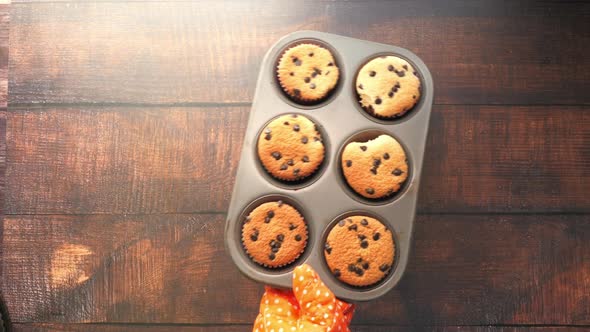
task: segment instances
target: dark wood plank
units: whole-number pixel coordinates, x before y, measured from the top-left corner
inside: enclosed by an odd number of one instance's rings
[[[131,332],[144,331],[148,331],[169,332],[167,331],[190,332],[214,331],[225,332],[250,331],[250,325],[225,326],[220,325],[208,326],[164,325],[153,325],[99,324],[68,324],[46,323],[28,323],[26,324],[17,324],[13,327],[15,332],[49,332],[53,331],[68,332],[108,332],[127,331]],[[590,328],[584,327],[572,327],[570,326],[558,327],[493,327],[489,326],[485,327],[463,326],[459,327],[452,326],[444,327],[431,327],[421,328],[405,326],[362,326],[354,325],[350,328],[352,332],[392,332],[403,331],[407,332],[418,331],[447,332],[519,332],[524,331],[535,332],[588,331]]]
[[[151,109],[122,109],[84,109],[13,111],[9,113],[8,146],[9,162],[7,177],[10,188],[7,203],[9,213],[26,210],[28,214],[64,212],[75,213],[137,213],[221,210],[228,205],[248,115],[246,108],[205,109],[201,108]]]
[[[13,109],[8,113],[7,132],[7,214],[175,213],[190,213],[204,211],[225,211],[230,197],[248,115],[247,107],[221,108],[101,108]],[[419,213],[496,212],[589,212],[590,198],[587,194],[590,182],[590,114],[587,107],[436,106],[433,113],[427,147],[418,209]]]
[[[261,286],[242,277],[225,253],[222,244],[224,215],[177,215],[117,216],[8,216],[4,225],[2,290],[15,322],[132,322],[136,323],[249,324],[253,322],[262,291]],[[590,325],[588,290],[590,286],[590,215],[524,216],[506,215],[418,216],[408,271],[397,288],[379,300],[359,304],[354,320],[355,324],[412,326],[537,324],[542,325]]]
[[[302,29],[315,29],[405,47],[417,53],[431,69],[436,85],[435,103],[441,104],[590,104],[590,57],[584,56],[590,52],[590,4],[551,2],[534,4],[454,1],[450,4],[434,0],[401,2],[374,1],[328,2],[303,1],[280,3],[225,1],[187,2],[142,2],[22,3],[13,5],[10,58],[10,104],[44,103],[152,103],[247,102],[251,100],[262,56],[269,46],[285,34]]]
[[[7,94],[8,88],[8,73],[9,39],[10,17],[10,4],[0,4],[0,108],[6,108],[8,98]]]
[[[7,4],[0,4],[0,247],[3,240],[3,224],[5,209],[6,177],[6,122],[7,100],[8,72],[8,45],[10,18],[10,6]],[[1,260],[2,250],[0,249],[0,276],[2,273],[2,268]]]

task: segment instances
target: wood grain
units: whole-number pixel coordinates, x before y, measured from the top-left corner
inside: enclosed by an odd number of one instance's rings
[[[6,4],[0,4],[0,275],[2,275],[2,242],[4,237],[3,232],[3,227],[5,208],[6,178],[6,119],[7,103],[8,69],[8,45],[10,17],[10,7]],[[0,297],[0,309],[3,309],[2,302]],[[3,316],[4,321],[7,321],[7,317]],[[1,288],[0,293],[1,296]]]
[[[303,29],[318,30],[405,47],[415,52],[429,66],[436,84],[435,103],[441,104],[590,104],[590,58],[586,56],[590,42],[590,4],[541,3],[534,5],[478,1],[474,2],[454,1],[450,3],[432,0],[412,2],[359,1],[341,2],[284,2],[280,3],[227,1],[181,2],[127,2],[21,3],[13,5],[10,56],[10,104],[48,103],[111,103],[178,104],[213,102],[250,102],[263,53],[284,34]]]
[[[0,108],[7,108],[8,92],[8,74],[9,38],[10,16],[10,5],[6,4],[0,4]]]
[[[13,109],[8,113],[7,132],[7,214],[101,214],[190,213],[206,211],[225,211],[228,206],[249,110],[244,107],[196,108],[115,108],[77,108]],[[418,213],[545,212],[589,212],[590,162],[590,114],[587,107],[543,106],[530,107],[498,106],[436,106],[433,111],[430,134],[427,143]]]
[[[563,331],[590,330],[590,199],[587,194],[590,187],[590,56],[590,4],[577,2],[412,1],[300,1],[296,2],[186,1],[25,1],[0,7],[0,289],[18,331],[248,331],[257,311],[262,287],[240,275],[223,249],[223,226],[247,120],[249,106],[263,53],[281,36],[296,30],[312,29],[401,46],[416,52],[429,66],[436,84],[435,104],[428,141],[410,265],[399,286],[380,300],[361,304],[355,316],[353,331],[517,331]]]
[[[224,215],[174,215],[136,216],[7,216],[4,225],[2,290],[15,322],[131,322],[136,323],[251,324],[255,316],[262,289],[260,285],[248,280],[240,274],[224,251],[222,244]],[[531,322],[548,325],[588,325],[590,321],[588,290],[590,286],[590,216],[436,215],[417,217],[413,249],[406,274],[398,286],[380,300],[359,304],[354,324],[413,326],[527,324]]]
[[[109,332],[127,331],[131,332],[146,331],[150,332],[154,331],[163,332],[175,331],[182,332],[203,332],[201,331],[225,332],[250,331],[250,325],[239,325],[225,326],[221,325],[197,326],[175,325],[148,325],[108,324],[65,324],[49,323],[41,324],[29,323],[27,324],[17,324],[13,327],[15,332],[51,332],[55,331],[66,332],[96,332],[94,331]],[[530,332],[579,331],[586,331],[590,328],[580,327],[502,327],[480,327],[468,326],[428,327],[392,326],[361,326],[355,325],[351,327],[351,332],[395,332],[399,331],[410,332],[422,331],[441,332],[517,332],[526,331]]]

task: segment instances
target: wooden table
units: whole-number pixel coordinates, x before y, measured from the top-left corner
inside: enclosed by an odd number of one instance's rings
[[[241,276],[223,249],[224,222],[255,83],[264,51],[281,36],[298,29],[320,30],[409,48],[422,58],[433,74],[436,90],[409,268],[399,286],[379,300],[358,305],[353,331],[566,331],[590,326],[590,112],[590,4],[573,2],[414,1],[287,1],[283,2],[201,1],[128,1],[24,1],[0,6],[0,182],[3,222],[0,230],[1,290],[16,331],[248,331],[256,313],[263,287]]]

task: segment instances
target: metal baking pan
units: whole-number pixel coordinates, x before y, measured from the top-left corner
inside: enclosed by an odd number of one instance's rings
[[[264,57],[256,88],[225,228],[225,241],[228,252],[241,272],[250,278],[259,282],[278,287],[290,288],[292,284],[292,272],[295,266],[304,263],[310,264],[338,298],[350,301],[368,301],[384,295],[398,283],[406,269],[410,252],[414,217],[429,121],[433,98],[433,80],[425,64],[413,53],[403,48],[314,31],[298,31],[284,37],[274,44]],[[360,288],[347,285],[333,276],[325,261],[323,251],[326,234],[339,219],[357,213],[376,217],[393,231],[395,243],[395,261],[391,271],[385,279],[373,286]],[[277,116],[291,113],[303,114],[317,124],[325,143],[326,155],[320,170],[310,178],[301,183],[290,184],[273,179],[263,168],[256,154],[258,135],[267,123]],[[251,210],[262,203],[279,199],[297,208],[306,220],[309,230],[309,238],[306,250],[296,262],[284,268],[270,269],[259,265],[250,259],[242,247],[241,238],[242,223]],[[396,138],[405,149],[409,165],[409,175],[403,188],[391,198],[380,201],[370,201],[359,196],[347,185],[340,168],[340,152],[348,142],[372,139],[382,132]],[[404,58],[413,65],[421,81],[422,90],[420,100],[414,108],[401,118],[393,120],[382,120],[372,117],[360,107],[354,85],[357,72],[366,62],[379,55],[394,55]],[[317,43],[331,50],[341,71],[341,75],[337,88],[325,101],[313,106],[297,104],[285,96],[276,78],[276,65],[279,57],[286,48],[301,42]]]

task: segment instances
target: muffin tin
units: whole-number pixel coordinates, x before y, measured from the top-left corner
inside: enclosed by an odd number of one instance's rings
[[[314,31],[298,31],[284,37],[271,47],[263,59],[247,129],[225,228],[225,241],[228,252],[241,272],[253,280],[277,287],[291,288],[292,282],[292,272],[295,266],[304,263],[311,265],[337,297],[349,301],[368,301],[383,295],[396,285],[402,277],[408,261],[423,156],[433,98],[433,82],[427,67],[417,56],[403,48]],[[362,214],[377,218],[393,231],[395,243],[395,262],[390,273],[378,284],[363,288],[347,285],[332,275],[324,258],[324,243],[328,232],[340,219],[355,214]],[[295,183],[282,182],[273,178],[262,167],[257,155],[257,144],[258,136],[268,122],[280,115],[293,113],[304,115],[316,123],[323,137],[326,153],[324,161],[319,170],[311,177]],[[271,269],[258,265],[248,257],[241,243],[241,227],[245,217],[260,203],[280,200],[297,208],[308,224],[309,238],[307,248],[297,261],[284,268]],[[343,148],[349,141],[364,141],[376,137],[380,134],[387,134],[398,140],[405,150],[408,159],[409,175],[402,189],[392,197],[381,200],[369,200],[357,194],[348,186],[341,170],[340,155]],[[359,104],[354,84],[358,70],[373,58],[382,55],[396,55],[411,63],[421,80],[422,94],[416,106],[401,118],[390,120],[377,119],[364,111]],[[286,48],[303,42],[318,44],[329,49],[333,54],[340,69],[340,78],[337,88],[325,100],[315,105],[301,105],[289,99],[283,92],[276,77],[277,60]]]

